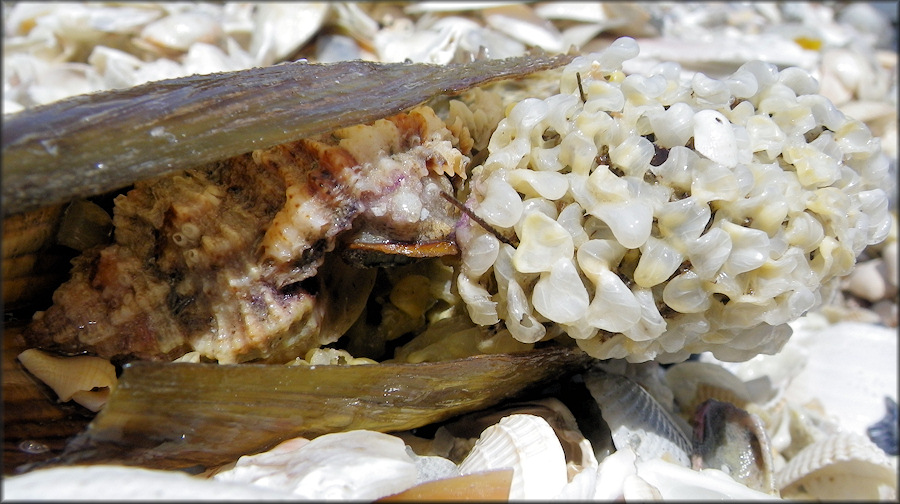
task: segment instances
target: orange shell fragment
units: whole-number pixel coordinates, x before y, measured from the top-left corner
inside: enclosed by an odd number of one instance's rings
[[[407,490],[375,501],[377,502],[430,501],[508,501],[513,473],[512,469],[495,470],[422,483]]]

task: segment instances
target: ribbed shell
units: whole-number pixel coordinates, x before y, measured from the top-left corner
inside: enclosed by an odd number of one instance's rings
[[[834,500],[861,499],[865,500],[896,499],[897,483],[897,473],[884,452],[864,436],[853,433],[838,433],[808,445],[787,463],[776,475],[776,484],[785,498],[797,496]]]
[[[506,468],[514,470],[509,499],[539,499],[556,497],[568,482],[565,454],[553,429],[543,418],[532,415],[515,414],[505,417],[498,423],[484,430],[470,453],[459,465],[460,473],[464,475]]]
[[[615,446],[620,450],[629,445],[636,453],[639,460],[647,460],[662,458],[675,462],[686,467],[690,465],[691,442],[685,433],[680,429],[667,411],[646,391],[637,384],[624,376],[602,372],[593,372],[585,376],[585,384],[600,407],[602,416],[610,428]]]

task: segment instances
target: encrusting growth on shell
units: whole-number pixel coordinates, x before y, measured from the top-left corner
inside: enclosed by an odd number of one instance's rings
[[[787,323],[823,304],[866,246],[885,240],[891,223],[885,190],[888,163],[864,123],[843,115],[828,99],[816,93],[819,85],[805,70],[752,61],[721,81],[698,73],[689,81],[681,80],[678,63],[661,63],[644,75],[622,73],[622,62],[638,55],[637,42],[625,36],[600,53],[578,57],[562,70],[558,94],[542,99],[529,97],[512,106],[490,139],[488,158],[473,170],[467,207],[499,232],[517,238],[518,246],[499,242],[492,233],[465,216],[457,235],[463,259],[457,283],[472,319],[481,325],[503,322],[516,339],[529,343],[553,337],[548,324],[558,324],[584,351],[599,359],[622,358],[632,361],[680,362],[695,353],[710,351],[720,360],[737,361],[777,352],[792,333]]]
[[[431,108],[423,106],[369,124],[346,127],[327,134],[259,150],[171,176],[137,182],[134,189],[117,197],[114,213],[115,242],[108,246],[91,248],[74,260],[71,279],[54,292],[54,306],[36,315],[25,336],[32,345],[66,352],[89,351],[106,358],[170,360],[193,350],[222,364],[254,360],[285,363],[339,338],[359,315],[374,281],[374,270],[357,270],[328,255],[342,241],[420,243],[442,240],[453,233],[459,211],[440,196],[452,188],[450,177],[465,173],[469,158],[457,148],[458,141]],[[437,255],[456,252],[454,248],[437,248]]]

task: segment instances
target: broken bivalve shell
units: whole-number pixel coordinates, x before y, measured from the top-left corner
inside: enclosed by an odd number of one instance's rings
[[[776,500],[773,496],[750,488],[736,481],[722,471],[715,469],[707,469],[695,470],[658,459],[642,461],[637,459],[634,451],[627,446],[602,460],[597,472],[595,491],[591,496],[593,500],[610,501],[640,502],[654,500]]]
[[[513,403],[468,414],[461,417],[440,427],[436,433],[432,449],[438,454],[445,454],[451,459],[461,462],[485,429],[497,423],[503,418],[514,415],[532,415],[544,419],[554,431],[565,455],[569,481],[586,468],[596,468],[598,463],[591,443],[580,430],[577,420],[566,404],[554,397],[545,398]]]
[[[801,498],[847,500],[852,499],[877,500],[892,500],[897,498],[897,470],[882,450],[864,436],[853,433],[838,433],[807,446],[788,462],[776,475],[776,483],[784,498]]]
[[[272,489],[289,491],[297,496],[313,499],[362,499],[371,500],[401,492],[415,485],[417,480],[417,467],[406,451],[404,442],[399,437],[368,430],[355,430],[347,432],[322,435],[310,441],[299,437],[286,441],[271,450],[260,454],[240,457],[232,469],[213,475],[214,479],[225,482],[251,484]]]
[[[634,382],[623,376],[609,373],[593,371],[585,375],[585,385],[599,405],[603,418],[609,426],[616,449],[621,450],[628,446],[635,451],[639,460],[648,460],[660,458],[686,467],[690,466],[691,443],[687,435],[683,432],[674,419],[650,394]]]
[[[657,490],[662,500],[777,500],[773,496],[748,487],[736,481],[720,470],[712,469],[706,469],[695,471],[657,459],[637,463],[637,477]]]
[[[60,402],[73,400],[93,411],[99,411],[106,402],[111,390],[115,388],[117,381],[115,367],[106,359],[85,355],[66,357],[55,356],[37,349],[27,349],[16,357],[29,372],[55,391]]]
[[[756,416],[730,403],[711,399],[699,406],[695,415],[693,469],[713,468],[721,470],[739,482],[753,489],[777,496],[774,479],[774,466],[771,446],[762,421]]]
[[[552,498],[558,495],[568,483],[565,455],[558,439],[552,428],[544,419],[533,415],[511,415],[502,419],[496,424],[485,429],[467,457],[460,464],[460,474],[465,475],[510,467],[514,470],[509,499],[540,499]]]
[[[751,401],[749,391],[742,380],[721,366],[711,363],[695,361],[687,361],[674,365],[666,370],[665,377],[666,382],[673,393],[681,414],[686,417],[692,416],[699,405],[709,399],[715,399],[728,402],[743,408]]]

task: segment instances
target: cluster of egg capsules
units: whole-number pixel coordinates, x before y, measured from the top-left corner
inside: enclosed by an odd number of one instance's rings
[[[486,326],[502,321],[514,338],[527,344],[566,334],[593,357],[676,363],[705,350],[728,362],[777,352],[792,333],[788,323],[826,301],[866,246],[884,240],[891,226],[885,185],[889,163],[865,125],[841,113],[828,99],[818,94],[818,82],[804,70],[752,61],[724,80],[697,73],[687,80],[676,63],[661,63],[645,75],[624,75],[623,62],[639,54],[636,41],[623,36],[601,53],[578,57],[562,70],[558,93],[545,99],[527,98],[510,107],[489,140],[489,156],[473,170],[467,205],[479,219],[466,218],[456,234],[463,254],[457,286],[473,322]]]

